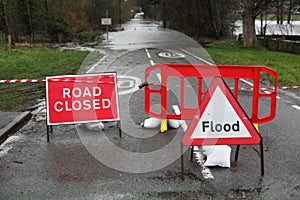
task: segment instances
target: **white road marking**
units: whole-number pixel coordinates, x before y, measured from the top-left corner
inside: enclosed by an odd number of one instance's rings
[[[147,56],[150,60],[152,58],[149,52],[147,52]]]
[[[161,75],[162,74],[158,73],[156,75],[160,83],[161,83]]]
[[[158,73],[156,75],[160,83],[162,83],[161,79],[161,75],[162,74]],[[169,88],[167,86],[167,91],[169,91]]]
[[[106,55],[104,56],[95,64],[86,72],[88,74],[93,71],[96,66],[100,65],[100,64],[107,56]]]
[[[172,107],[176,115],[180,115],[181,112],[178,105],[172,105]],[[182,125],[181,126],[184,131],[184,133],[187,129],[187,125],[185,120],[182,120]]]
[[[152,66],[155,65],[154,61],[152,60],[150,60],[150,63]]]
[[[212,63],[204,59],[199,57],[188,51],[181,48],[180,48],[182,51],[199,60],[209,65],[214,65],[214,63]],[[253,84],[251,82],[247,81],[244,79],[240,79],[240,80],[249,85],[253,87]]]
[[[185,55],[181,53],[166,52],[162,52],[158,53],[158,55],[159,57],[168,58],[174,59],[185,58]]]
[[[214,178],[209,168],[205,166],[204,165],[205,162],[203,154],[199,152],[196,152],[196,155],[197,161],[201,167],[201,170],[202,174],[205,179],[210,179]],[[173,105],[172,107],[174,110],[175,114],[179,115],[180,114],[180,110],[178,106],[179,105]],[[186,132],[187,128],[187,125],[185,120],[182,120],[181,126],[184,132]],[[158,73],[156,75],[159,81],[161,82],[161,75],[162,74]],[[152,66],[153,65],[156,64],[150,58],[150,62]],[[145,50],[148,55],[148,49],[145,49]],[[168,91],[168,88],[167,89]]]
[[[117,83],[118,89],[126,89],[128,90],[118,91],[118,95],[123,95],[133,93],[139,90],[139,87],[138,87],[142,82],[140,78],[132,76],[131,76],[120,75],[116,77],[119,79],[121,79],[121,80],[118,80]],[[130,84],[127,86],[123,86],[122,83],[123,83],[126,82]],[[121,81],[123,80],[122,79],[125,79],[125,81]],[[127,79],[129,80],[126,80]]]
[[[207,179],[213,179],[214,177],[211,172],[209,168],[205,166],[204,165],[205,161],[202,152],[199,151],[195,153],[197,161],[201,167],[201,172],[204,178]],[[179,108],[178,105],[172,105],[173,111],[174,109],[175,114],[180,115],[180,113],[181,113]],[[182,120],[182,124],[181,126],[184,132],[186,132],[188,126],[187,125],[185,120]],[[194,150],[199,150],[198,147],[194,147]]]
[[[195,55],[188,51],[181,48],[179,49],[184,52],[197,59],[207,64],[212,65],[214,64],[206,60]]]
[[[252,88],[254,85],[254,84],[244,79],[240,79],[241,81],[251,86]]]
[[[300,106],[294,105],[292,105],[292,107],[297,109],[300,110]]]
[[[147,56],[149,59],[151,66],[155,65],[154,61],[150,58],[152,58],[150,53],[148,52],[150,51],[146,48],[145,47],[145,51],[147,55]]]
[[[210,65],[214,65],[214,64],[204,59],[199,57],[188,51],[180,48],[182,51],[190,55],[191,56],[195,57],[194,58],[198,59],[203,62]],[[241,81],[251,86],[252,88],[254,85],[254,84],[244,79],[240,79]],[[275,97],[278,99],[280,99],[280,97],[278,96]]]

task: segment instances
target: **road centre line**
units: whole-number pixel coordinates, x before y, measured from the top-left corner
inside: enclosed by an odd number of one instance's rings
[[[147,52],[147,55],[150,60],[152,58],[149,52]]]
[[[160,83],[162,83],[161,78],[161,74],[160,73],[156,73],[156,75]],[[169,88],[167,86],[167,91],[169,91]]]
[[[148,49],[146,47],[145,49],[146,53],[148,58],[151,59],[152,58],[150,54]]]
[[[152,66],[155,65],[154,61],[152,60],[150,60],[150,63]]]
[[[145,51],[147,55],[147,56],[149,59],[151,66],[155,65],[155,63],[152,59],[151,54],[150,54],[148,49],[146,48],[145,47]]]
[[[203,154],[200,152],[196,152],[196,155],[197,161],[201,167],[201,172],[204,178],[206,179],[210,179],[214,178],[214,177],[211,172],[209,168],[205,166],[204,165],[205,162]],[[180,110],[178,105],[172,105],[173,111],[174,109],[175,114],[179,115],[180,114]],[[187,125],[185,120],[181,120],[182,124],[181,126],[184,132],[186,132],[187,128]],[[161,74],[157,73],[156,75],[159,81],[161,82]],[[149,56],[147,55],[148,57],[150,60],[151,65],[153,65],[155,64],[152,59],[149,58]],[[145,48],[146,53],[148,54],[148,53],[150,54],[147,48]],[[197,148],[199,147],[195,147],[195,149]],[[168,91],[168,88],[167,89]]]
[[[161,83],[161,75],[162,74],[158,73],[156,75],[160,83]]]

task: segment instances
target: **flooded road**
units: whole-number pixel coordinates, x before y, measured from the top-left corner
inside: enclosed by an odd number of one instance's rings
[[[299,124],[291,119],[299,119],[300,112],[293,109],[289,105],[298,101],[282,95],[277,104],[277,118],[272,122],[260,126],[260,131],[264,138],[265,152],[265,176],[260,176],[260,168],[259,145],[245,145],[241,146],[239,161],[234,163],[234,153],[236,146],[231,146],[231,168],[214,167],[206,168],[212,176],[205,176],[203,163],[198,163],[197,159],[190,161],[190,149],[185,146],[184,163],[184,180],[181,179],[181,139],[184,134],[183,128],[173,129],[169,128],[167,132],[161,133],[159,128],[147,129],[141,126],[147,116],[144,109],[144,91],[138,89],[138,85],[144,82],[144,72],[151,65],[164,63],[207,64],[213,62],[201,46],[190,38],[177,32],[160,28],[157,23],[137,19],[124,25],[124,31],[110,33],[109,42],[105,41],[98,47],[101,51],[91,53],[82,65],[78,74],[108,72],[117,72],[118,78],[119,97],[122,137],[119,136],[119,131],[114,123],[104,123],[104,128],[92,130],[83,124],[53,126],[53,132],[50,136],[50,144],[46,140],[46,126],[45,121],[32,119],[29,123],[16,133],[15,138],[1,148],[9,149],[6,154],[0,155],[0,195],[2,199],[299,199],[300,194],[299,147]],[[172,81],[170,85],[170,98],[173,104],[179,103],[178,91]],[[192,104],[196,96],[193,92],[186,94]],[[252,96],[243,90],[242,99],[247,99]],[[159,77],[155,74],[152,78],[154,83],[159,83]],[[269,106],[262,101],[261,106]]]

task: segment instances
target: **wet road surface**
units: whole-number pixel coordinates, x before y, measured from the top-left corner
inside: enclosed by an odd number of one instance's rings
[[[181,180],[180,140],[184,133],[182,129],[170,129],[164,133],[160,133],[158,129],[144,129],[140,124],[148,117],[144,110],[144,92],[136,88],[144,79],[144,70],[149,66],[156,63],[203,63],[203,61],[187,54],[183,49],[200,47],[188,38],[180,36],[174,45],[174,33],[159,29],[154,23],[140,20],[135,20],[125,26],[125,31],[110,34],[112,38],[110,43],[98,47],[105,50],[105,55],[90,55],[85,62],[97,63],[87,68],[82,68],[82,72],[94,73],[108,71],[117,71],[119,78],[119,92],[122,138],[119,137],[117,126],[106,124],[103,131],[92,131],[87,129],[85,125],[67,125],[55,126],[50,138],[50,144],[46,140],[46,127],[44,121],[38,122],[32,120],[14,135],[17,139],[10,142],[1,147],[10,150],[5,154],[0,155],[0,193],[1,199],[299,199],[300,194],[299,133],[300,128],[297,120],[300,116],[300,112],[289,105],[300,104],[295,98],[280,94],[277,106],[277,116],[274,121],[260,126],[260,131],[264,138],[265,168],[265,176],[261,177],[260,168],[259,145],[242,145],[238,163],[233,162],[235,146],[232,146],[231,168],[211,167],[210,171],[214,178],[207,179],[203,176],[202,168],[195,159],[191,163],[189,149],[185,148],[184,161],[184,174],[185,180]],[[162,52],[167,52],[184,54],[186,58],[166,58],[158,55]],[[244,107],[250,107],[247,102],[250,97],[249,92],[243,91],[241,97]],[[262,102],[262,106],[268,106],[268,102]],[[171,90],[176,97],[176,89]],[[199,53],[197,56],[208,57]],[[157,76],[154,81],[160,81]]]

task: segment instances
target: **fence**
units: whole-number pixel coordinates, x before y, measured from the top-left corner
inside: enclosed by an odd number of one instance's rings
[[[277,51],[281,51],[291,53],[300,54],[300,41],[287,40],[283,38],[277,38],[263,37],[259,37],[258,39],[261,44],[269,49]]]

